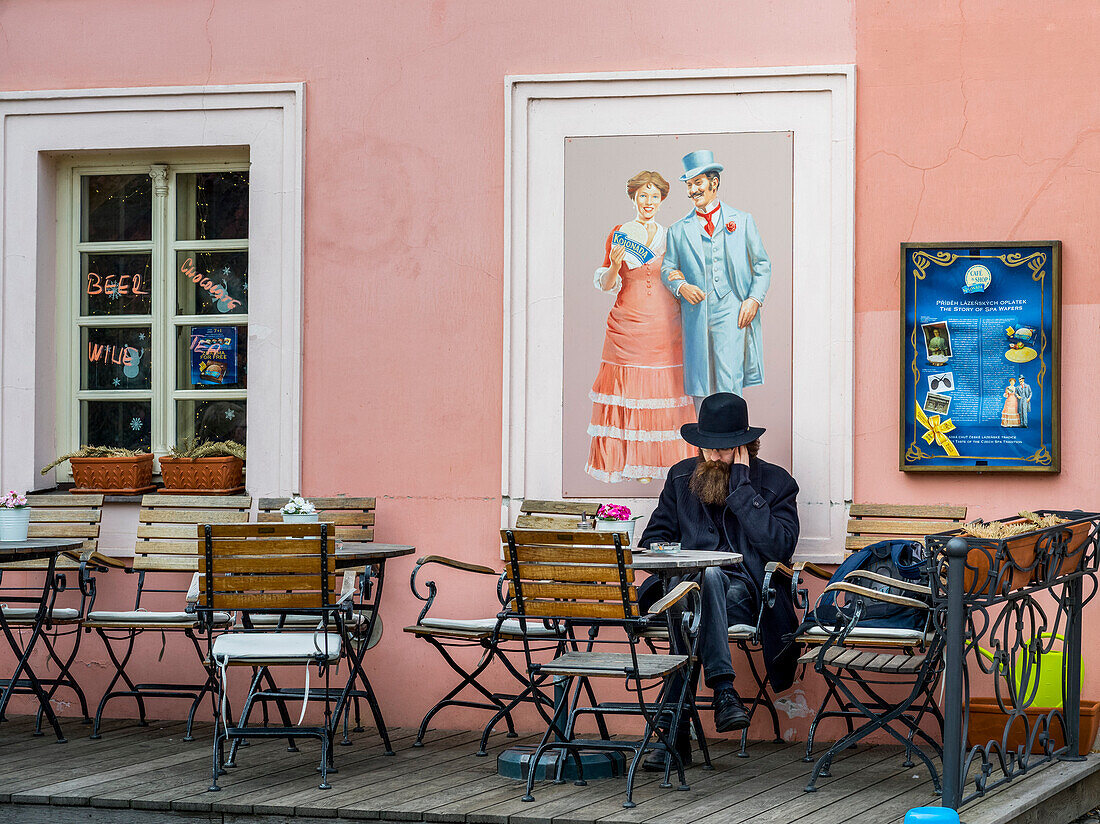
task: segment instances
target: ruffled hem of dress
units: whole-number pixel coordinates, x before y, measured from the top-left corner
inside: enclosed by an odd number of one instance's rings
[[[594,402],[609,406],[617,406],[634,409],[656,409],[677,408],[694,405],[690,396],[681,396],[677,398],[655,398],[645,399],[629,398],[621,396],[604,394],[589,390],[589,399]]]
[[[655,443],[681,440],[680,430],[660,431],[647,431],[625,430],[617,427],[589,424],[587,434],[591,436],[599,436],[613,438],[625,441]]]
[[[608,472],[594,467],[586,463],[585,472],[598,480],[608,483],[617,483],[625,481],[634,481],[657,480],[666,478],[668,469],[664,467],[630,466],[625,466],[622,471]]]

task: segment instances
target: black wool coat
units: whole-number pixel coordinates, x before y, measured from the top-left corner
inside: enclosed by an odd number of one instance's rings
[[[638,543],[646,548],[654,541],[680,541],[684,549],[736,552],[743,556],[743,569],[761,592],[766,562],[775,561],[790,565],[799,534],[799,523],[796,504],[798,484],[783,468],[758,459],[750,459],[748,470],[735,464],[731,467],[730,492],[718,517],[689,490],[689,480],[699,458],[690,458],[678,463],[670,469],[656,509]],[[781,577],[775,582],[776,600],[774,606],[765,610],[761,641],[765,662],[772,687],[777,692],[787,689],[793,682],[799,648],[785,643],[783,637],[793,632],[798,623],[787,580]]]

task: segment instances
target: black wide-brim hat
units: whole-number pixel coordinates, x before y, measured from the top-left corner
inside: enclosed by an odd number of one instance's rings
[[[766,428],[749,426],[748,420],[747,403],[740,396],[730,393],[716,393],[705,398],[701,404],[697,423],[684,424],[681,428],[681,435],[686,442],[699,448],[716,449],[724,449],[735,448],[753,442],[765,432]]]

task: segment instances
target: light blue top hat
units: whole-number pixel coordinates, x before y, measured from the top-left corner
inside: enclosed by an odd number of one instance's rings
[[[724,169],[724,165],[714,162],[713,152],[709,150],[698,150],[685,155],[682,161],[686,172],[679,179],[685,182],[707,171],[715,171],[720,172]]]

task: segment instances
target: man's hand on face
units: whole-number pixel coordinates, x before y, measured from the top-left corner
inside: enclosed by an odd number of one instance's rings
[[[699,288],[691,284],[684,284],[679,291],[679,296],[690,304],[695,305],[701,302],[705,297],[705,293]]]
[[[744,329],[751,324],[757,313],[759,308],[757,301],[751,298],[747,298],[742,303],[740,307],[738,319],[738,328]]]
[[[748,467],[749,463],[749,454],[746,446],[739,446],[734,451],[733,464],[740,464]]]

